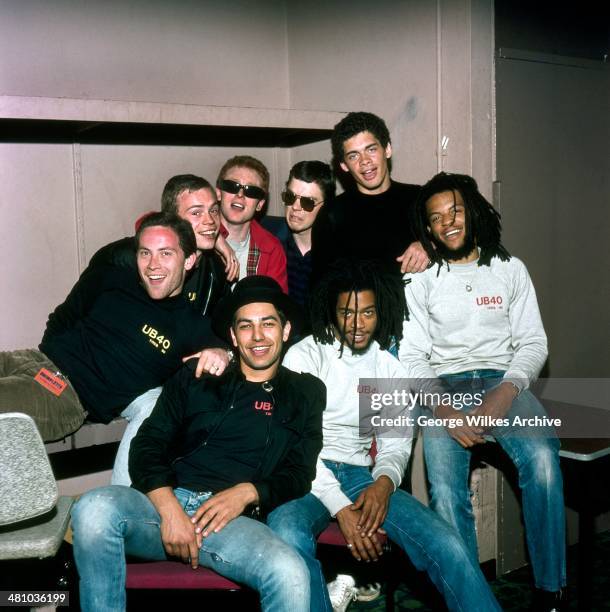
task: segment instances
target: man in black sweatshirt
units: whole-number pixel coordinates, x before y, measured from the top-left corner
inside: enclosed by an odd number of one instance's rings
[[[80,499],[73,510],[74,552],[80,579],[81,606],[84,611],[116,611],[125,609],[125,555],[160,560],[170,556],[189,562],[194,569],[200,564],[260,592],[262,610],[285,610],[309,612],[310,600],[308,570],[300,556],[261,521],[275,506],[308,493],[315,474],[316,460],[322,445],[322,413],[326,398],[324,383],[309,374],[297,374],[279,365],[284,343],[302,318],[298,307],[271,277],[250,276],[240,280],[232,294],[222,299],[214,313],[213,328],[229,337],[238,354],[238,361],[220,377],[194,378],[188,364],[167,383],[151,415],[143,424],[132,443],[129,463],[134,488],[114,486],[93,490]]]
[[[101,266],[85,271],[65,301],[50,315],[39,351],[29,349],[0,353],[0,412],[19,411],[32,415],[45,441],[58,439],[76,430],[87,415],[90,420],[107,423],[120,413],[134,399],[153,387],[161,385],[180,367],[182,359],[205,346],[220,344],[211,331],[209,321],[194,311],[182,294],[185,275],[193,267],[196,257],[196,244],[191,225],[175,216],[158,213],[147,218],[140,227],[136,236],[137,271],[115,266]],[[222,366],[227,358],[216,348],[207,355],[214,365]]]
[[[230,281],[238,278],[239,266],[235,254],[220,233],[220,210],[215,189],[206,179],[192,174],[182,174],[171,177],[165,184],[161,197],[161,212],[173,214],[190,223],[194,231],[197,248],[195,263],[185,276],[183,292],[190,305],[202,316],[210,316],[218,300],[230,291]],[[112,473],[112,483],[130,485],[130,480],[127,467],[129,446],[140,425],[150,414],[161,391],[161,386],[151,388],[131,402],[121,414],[129,423],[120,444]],[[92,256],[84,276],[102,266],[112,265],[137,270],[135,237],[126,237],[102,247]],[[217,362],[216,357],[212,356],[208,365]],[[147,215],[135,222],[137,227]],[[196,373],[201,374],[203,366]],[[219,369],[214,373],[218,374],[223,370]]]
[[[420,272],[425,270],[430,260],[420,243],[416,241],[413,225],[413,208],[420,186],[396,182],[390,177],[392,149],[389,131],[383,119],[369,112],[351,112],[334,127],[331,140],[334,161],[345,175],[348,184],[345,192],[338,196],[331,206],[326,206],[320,211],[312,232],[312,252],[313,278],[318,281],[329,265],[340,258],[351,258],[364,260],[379,259],[398,272]]]

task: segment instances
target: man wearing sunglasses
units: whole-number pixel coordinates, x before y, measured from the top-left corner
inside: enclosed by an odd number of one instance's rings
[[[237,256],[240,266],[240,279],[251,275],[265,275],[275,279],[284,292],[288,293],[288,286],[285,253],[279,240],[259,224],[254,218],[255,214],[263,208],[268,193],[269,175],[267,168],[258,159],[245,155],[232,157],[222,166],[217,179],[217,193],[220,203],[223,227],[226,233],[226,240]]]
[[[311,240],[312,228],[322,207],[333,200],[335,193],[335,184],[330,166],[320,161],[303,161],[294,165],[290,171],[285,189],[282,193],[282,200],[285,205],[285,217],[289,232],[282,243],[286,252],[289,295],[302,306],[307,302],[311,272]]]

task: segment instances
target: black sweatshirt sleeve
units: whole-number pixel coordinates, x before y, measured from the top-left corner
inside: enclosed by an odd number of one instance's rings
[[[84,318],[100,295],[109,289],[137,282],[137,271],[106,265],[101,265],[94,268],[88,268],[83,272],[63,303],[58,306],[49,316],[42,342],[43,344],[51,340],[56,336],[73,327],[76,323]]]
[[[112,265],[133,270],[137,270],[136,255],[136,243],[134,237],[126,237],[101,247],[90,259],[87,269],[93,269],[102,266]]]

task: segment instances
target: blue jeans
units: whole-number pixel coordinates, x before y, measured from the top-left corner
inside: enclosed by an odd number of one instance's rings
[[[425,570],[444,597],[449,610],[476,611],[501,610],[481,573],[478,563],[473,562],[456,532],[433,512],[403,490],[398,489],[391,496],[387,515],[383,525],[390,539],[401,547],[419,570]],[[332,610],[320,563],[316,558],[316,538],[328,524],[331,517],[327,510],[317,497],[310,493],[301,498],[287,503],[277,508],[269,515],[267,523],[281,538],[296,548],[307,563],[311,581],[311,610],[328,612]],[[323,461],[340,483],[342,491],[353,501],[374,481],[368,468],[329,461]]]
[[[549,591],[557,591],[566,584],[565,525],[563,491],[559,457],[559,442],[552,428],[511,426],[515,415],[527,418],[548,416],[532,392],[525,390],[514,400],[506,417],[511,425],[492,428],[489,432],[504,449],[518,470],[528,550],[532,564],[536,587]],[[452,438],[443,426],[422,428],[424,435],[424,453],[430,489],[431,507],[456,528],[466,543],[473,561],[478,559],[477,544],[470,492],[468,487],[471,453]],[[476,393],[489,390],[502,382],[503,372],[495,370],[477,370],[442,377],[454,393]],[[464,413],[472,410],[471,406],[463,408]]]
[[[81,607],[84,612],[114,612],[125,610],[126,601],[125,588],[126,566],[125,555],[154,560],[165,560],[166,556],[160,535],[160,516],[147,497],[134,489],[122,486],[109,486],[89,491],[75,504],[72,514],[75,558],[80,578]],[[230,579],[247,585],[259,592],[262,611],[285,612],[309,612],[309,575],[306,565],[297,553],[283,542],[264,524],[250,518],[241,516],[229,522],[221,531],[205,537],[199,556],[199,563]],[[212,494],[194,492],[178,488],[174,493],[187,514],[192,514]]]
[[[128,468],[129,451],[131,442],[143,422],[151,413],[162,390],[162,387],[157,387],[147,391],[133,400],[123,411],[120,415],[129,421],[120,443],[114,463],[111,479],[111,484],[118,485],[130,486],[131,484]]]

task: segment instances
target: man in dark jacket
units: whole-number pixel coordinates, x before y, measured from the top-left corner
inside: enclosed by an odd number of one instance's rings
[[[308,569],[296,551],[276,537],[266,525],[256,520],[278,505],[309,492],[315,473],[316,459],[322,445],[322,413],[326,395],[323,383],[311,375],[294,373],[279,365],[284,342],[300,320],[299,309],[281,290],[278,284],[270,277],[252,276],[239,281],[233,293],[221,300],[214,314],[213,327],[230,338],[238,353],[238,362],[220,377],[195,378],[187,366],[167,383],[151,416],[143,424],[131,445],[130,468],[134,489],[112,486],[92,491],[79,500],[73,512],[74,550],[80,577],[81,604],[84,611],[122,610],[125,606],[125,554],[163,560],[167,555],[180,558],[195,568],[200,564],[259,591],[263,610],[309,611],[310,599]]]

